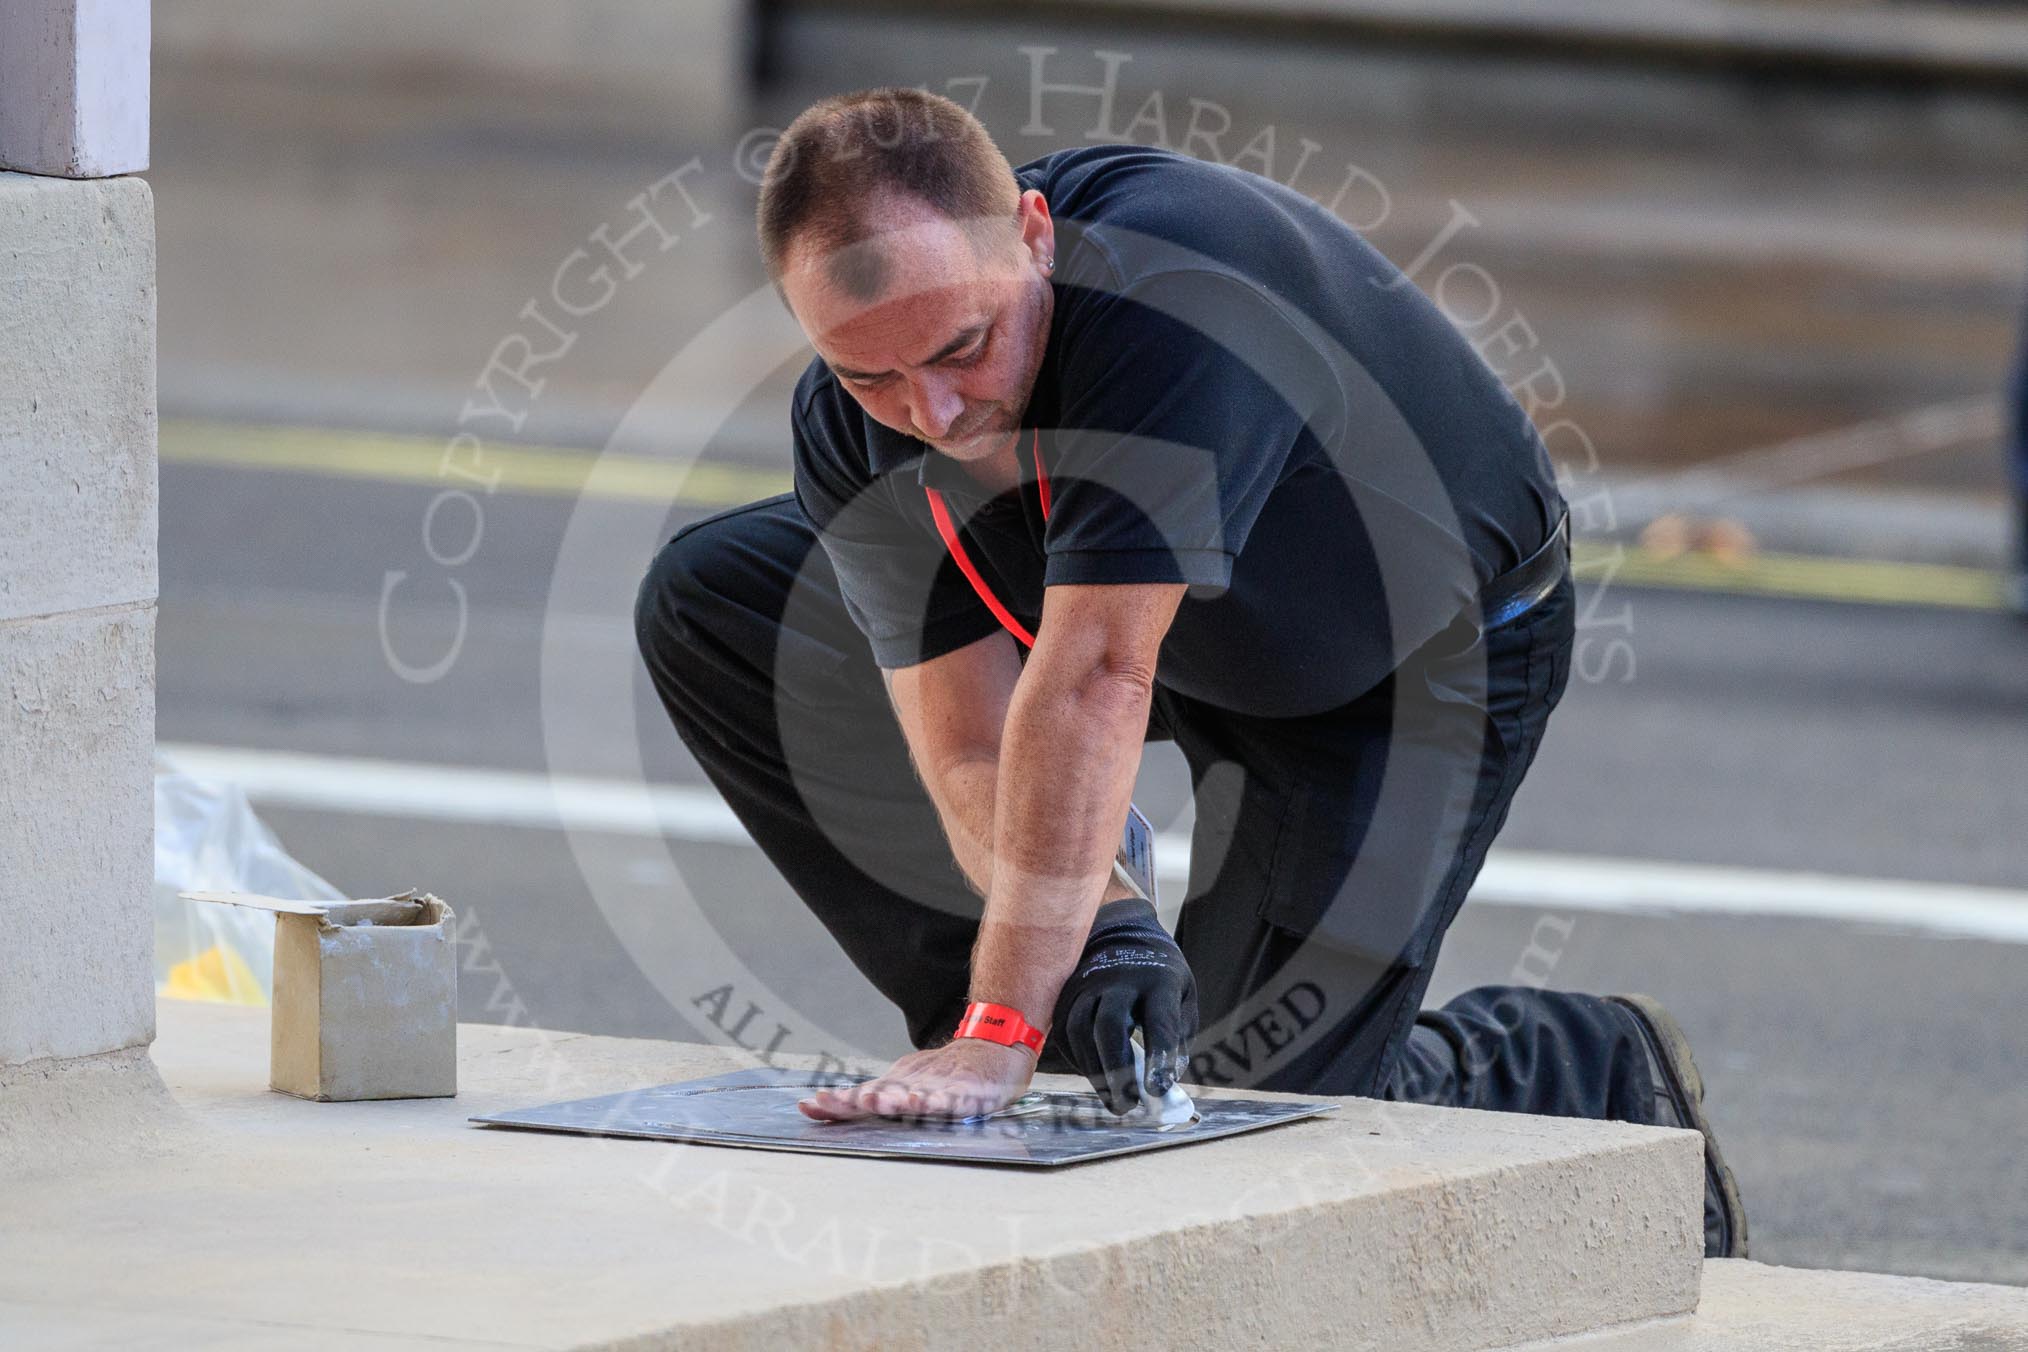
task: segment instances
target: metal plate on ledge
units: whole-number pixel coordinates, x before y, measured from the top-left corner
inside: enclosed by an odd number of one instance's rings
[[[1206,1141],[1317,1115],[1336,1106],[1326,1102],[1276,1102],[1199,1097],[1195,1122],[1162,1128],[1151,1120],[1115,1117],[1090,1093],[1033,1092],[991,1116],[960,1121],[901,1121],[882,1119],[827,1124],[805,1117],[795,1105],[814,1090],[858,1083],[860,1077],[820,1076],[801,1071],[755,1068],[689,1081],[471,1118],[474,1123],[581,1134],[650,1138],[749,1148],[949,1162],[1051,1167]]]

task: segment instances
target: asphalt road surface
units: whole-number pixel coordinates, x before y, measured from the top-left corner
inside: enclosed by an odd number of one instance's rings
[[[169,462],[164,469],[159,731],[163,742],[512,772],[635,773],[664,786],[701,784],[636,671],[626,617],[634,581],[656,539],[696,510],[511,492],[483,499],[482,544],[454,571],[433,566],[421,544],[430,486]],[[1626,637],[1632,657],[1573,684],[1500,843],[1508,849],[2028,889],[2028,629],[1995,612],[1842,604],[1590,586],[1594,633]],[[1756,1254],[1766,1260],[2028,1283],[2028,1179],[2017,1165],[2028,1104],[2018,1013],[2028,996],[2028,947],[1983,939],[1927,937],[1867,925],[1748,916],[1649,916],[1472,905],[1450,935],[1433,995],[1509,978],[1529,945],[1549,942],[1551,983],[1580,990],[1648,990],[1670,1003],[1692,1034],[1710,1084],[1711,1109],[1752,1207]],[[904,1051],[900,1021],[848,966],[755,849],[721,839],[496,825],[428,815],[376,811],[368,803],[343,810],[272,809],[265,814],[299,858],[354,895],[423,885],[453,900],[476,925],[461,994],[464,1016],[602,1033],[699,1038],[758,1003],[745,1038],[774,1026],[780,1001],[868,1056]],[[1139,796],[1164,831],[1187,823],[1187,789],[1172,747],[1150,747]],[[548,661],[617,674],[623,698],[561,709],[542,672]],[[466,589],[464,636],[442,678],[417,685],[396,672],[437,660],[459,631],[451,579]],[[705,934],[724,945],[723,974],[696,961]],[[567,538],[577,541],[578,575],[557,575]],[[410,574],[382,606],[389,571]],[[732,983],[730,1012],[706,998]]]

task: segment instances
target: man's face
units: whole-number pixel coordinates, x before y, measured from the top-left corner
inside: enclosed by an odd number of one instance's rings
[[[976,237],[918,202],[898,202],[882,213],[875,241],[857,248],[878,251],[882,284],[870,300],[853,295],[814,246],[792,246],[782,280],[783,293],[813,345],[851,395],[875,420],[961,462],[984,461],[1007,448],[1026,407],[1046,345],[1053,299],[1042,260],[1050,258],[1054,236],[1039,193],[1023,197],[1021,218]]]

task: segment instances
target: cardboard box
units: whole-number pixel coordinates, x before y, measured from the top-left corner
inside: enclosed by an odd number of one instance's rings
[[[269,910],[276,915],[272,1011],[270,1088],[321,1102],[456,1095],[456,962],[452,908],[431,894],[411,892],[373,900],[313,902],[234,893],[184,892],[184,897]]]

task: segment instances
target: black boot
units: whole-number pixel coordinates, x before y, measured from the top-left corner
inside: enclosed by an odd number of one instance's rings
[[[1705,1164],[1705,1256],[1743,1258],[1747,1256],[1747,1219],[1734,1176],[1724,1162],[1709,1122],[1702,1111],[1703,1083],[1682,1028],[1654,998],[1642,995],[1614,995],[1605,998],[1629,1011],[1648,1052],[1650,1073],[1656,1089],[1655,1124],[1694,1130],[1703,1136]]]

